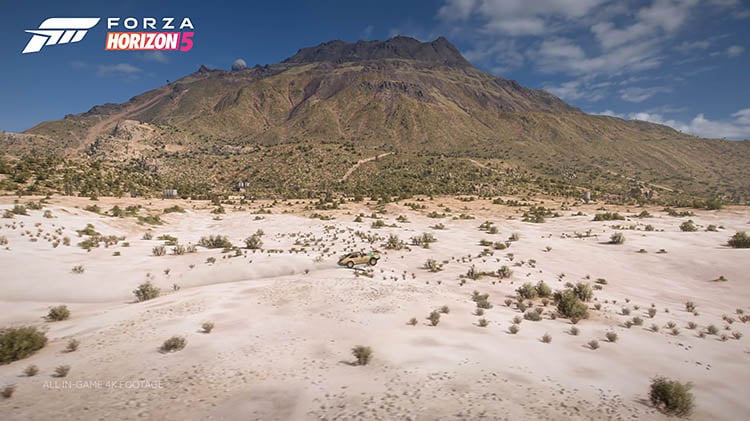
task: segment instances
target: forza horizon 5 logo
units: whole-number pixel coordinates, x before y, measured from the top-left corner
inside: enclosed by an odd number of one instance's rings
[[[106,22],[108,31],[106,35],[104,46],[104,50],[168,50],[186,52],[192,49],[193,45],[194,27],[190,18],[186,17],[179,19],[172,17],[164,17],[160,18],[150,17],[139,18],[131,17],[122,18],[116,17],[107,17]],[[31,29],[24,31],[33,35],[22,52],[24,54],[39,52],[45,47],[79,42],[83,40],[89,30],[94,27],[100,22],[102,18],[61,18],[57,17],[44,20],[37,29]]]

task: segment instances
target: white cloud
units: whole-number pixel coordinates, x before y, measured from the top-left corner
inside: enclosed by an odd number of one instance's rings
[[[582,79],[556,84],[546,83],[542,86],[545,90],[567,101],[575,101],[579,100],[589,102],[597,102],[607,97],[607,88],[613,84],[610,82],[601,82],[595,83]]]
[[[463,20],[467,20],[477,5],[477,0],[449,0],[438,10],[438,16],[448,21]]]
[[[669,126],[681,132],[707,138],[724,138],[740,140],[743,139],[750,139],[750,108],[746,108],[732,114],[731,118],[720,120],[708,120],[702,112],[687,123],[672,119],[665,119],[661,114],[644,112],[621,114],[608,110],[594,114],[604,115],[626,119],[645,121]]]
[[[732,45],[726,51],[728,56],[733,58],[738,56],[742,54],[745,50],[745,48],[741,46],[737,45]]]
[[[169,60],[166,54],[162,51],[154,51],[150,52],[144,52],[140,57],[144,60],[157,62],[163,64],[168,64]]]
[[[689,42],[687,41],[683,42],[674,48],[678,51],[687,54],[693,53],[699,50],[704,50],[708,48],[712,45],[712,42],[708,40],[702,40],[698,41]]]
[[[549,21],[560,18],[566,20],[578,19],[589,14],[598,6],[605,2],[604,0],[459,0],[446,0],[438,12],[438,17],[449,22],[465,21],[474,16],[481,22],[482,27],[486,32],[503,34],[515,36],[538,35],[554,32],[554,27]]]
[[[108,65],[98,65],[97,76],[104,77],[116,75],[136,77],[135,76],[139,73],[143,71],[139,68],[130,64],[124,63],[118,63],[120,64]]]
[[[621,99],[630,102],[638,103],[642,102],[651,97],[657,94],[662,93],[671,92],[671,89],[667,87],[651,87],[647,88],[635,87],[628,87],[620,91],[621,95]]]
[[[633,72],[656,68],[662,63],[663,59],[659,54],[660,50],[656,42],[652,40],[643,41],[615,48],[598,55],[590,56],[586,54],[582,48],[569,39],[558,38],[550,40],[543,41],[537,50],[529,54],[535,61],[539,71],[546,73],[563,73],[575,75],[587,75],[591,76],[604,74],[614,76],[627,72]]]

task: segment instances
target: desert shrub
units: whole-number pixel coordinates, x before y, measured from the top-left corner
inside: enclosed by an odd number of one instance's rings
[[[743,335],[742,333],[738,331],[734,331],[733,333],[732,331],[732,337],[737,340],[741,339]]]
[[[415,317],[411,318],[407,324],[412,326],[416,326],[418,323],[418,322],[417,318],[413,318]]]
[[[525,320],[534,321],[540,321],[542,318],[540,314],[538,312],[534,311],[529,311],[524,314],[524,318]]]
[[[589,284],[580,282],[573,287],[573,290],[580,300],[585,301],[585,302],[590,301],[593,297],[593,292]]]
[[[152,240],[153,238],[153,234],[150,232],[145,232],[142,237],[143,240]]]
[[[16,386],[12,384],[4,386],[0,393],[1,396],[6,399],[11,398],[14,392],[15,392]]]
[[[512,271],[507,265],[503,265],[499,270],[498,268],[498,277],[501,279],[506,279],[511,277],[513,272]]]
[[[133,292],[139,302],[146,301],[158,297],[160,294],[160,288],[156,287],[149,280],[139,285]]]
[[[516,289],[516,292],[519,298],[526,299],[535,299],[537,296],[537,290],[532,283],[524,283],[522,286]]]
[[[555,293],[555,300],[557,304],[557,309],[561,316],[573,319],[580,319],[588,317],[588,309],[585,303],[581,301],[579,297],[574,290],[567,289],[561,292],[559,291]]]
[[[519,300],[516,305],[517,309],[521,312],[525,312],[527,308],[527,306],[523,301]]]
[[[400,250],[404,247],[404,243],[403,242],[398,236],[394,234],[390,234],[385,244],[384,243],[384,248],[390,250]]]
[[[0,364],[5,364],[28,357],[46,345],[47,341],[46,334],[35,327],[27,327],[6,328],[0,330]]]
[[[233,246],[226,236],[218,235],[210,235],[201,238],[198,243],[200,246],[212,249],[216,248],[231,249]]]
[[[165,341],[160,348],[161,353],[165,353],[172,352],[181,350],[185,347],[187,342],[185,338],[180,336],[173,336]]]
[[[708,334],[715,335],[719,332],[719,330],[714,324],[710,325],[706,328],[706,331]]]
[[[370,361],[372,357],[373,353],[371,347],[367,346],[357,346],[352,348],[352,352],[356,360],[356,365],[367,365]]]
[[[32,364],[26,367],[23,372],[27,377],[32,377],[38,374],[39,370],[38,366]]]
[[[594,221],[602,221],[621,220],[625,220],[625,217],[616,212],[614,213],[608,212],[604,212],[606,213],[597,213],[594,218]]]
[[[478,321],[478,325],[481,327],[487,327],[489,322],[488,321],[486,318],[480,318]]]
[[[654,308],[649,308],[648,310],[648,314],[650,318],[656,317],[655,316],[658,311]]]
[[[590,349],[595,350],[599,348],[599,344],[597,340],[592,340],[588,342],[588,345]]]
[[[619,232],[614,232],[610,237],[610,239],[609,243],[611,244],[615,244],[619,245],[624,244],[625,240],[625,237],[623,233]]]
[[[429,244],[433,243],[437,241],[433,234],[429,233],[423,233],[422,235],[413,237],[411,239],[412,244],[418,246],[425,248],[429,248]]]
[[[66,352],[73,352],[77,350],[81,342],[75,339],[70,339],[67,344],[66,347]]]
[[[696,328],[697,328],[697,324],[695,322],[689,321],[687,325],[687,328],[692,330]]]
[[[576,326],[572,326],[569,331],[571,335],[576,336],[580,333],[580,331]]]
[[[442,264],[438,263],[435,259],[427,259],[423,267],[431,272],[438,272],[442,270]]]
[[[439,312],[435,310],[436,311],[432,311],[428,317],[428,321],[429,320],[431,325],[433,326],[437,326],[439,322],[440,318],[440,314]]]
[[[691,219],[687,221],[683,222],[680,226],[680,230],[684,232],[695,232],[699,229],[698,228]]]
[[[706,231],[711,232],[718,232],[718,230],[717,226],[713,224],[709,224],[706,229]]]
[[[26,207],[22,205],[16,204],[10,211],[15,215],[21,215],[28,216],[28,213]]]
[[[694,397],[690,391],[692,387],[692,383],[683,383],[662,377],[656,377],[651,381],[649,396],[651,403],[666,414],[673,415],[680,417],[686,417],[690,415],[694,407]]]
[[[440,313],[444,314],[448,314],[450,313],[450,309],[447,305],[443,305],[439,310]]]
[[[85,270],[83,265],[77,265],[73,267],[71,271],[75,274],[80,274],[84,273]]]
[[[178,205],[174,205],[174,206],[163,209],[165,214],[170,213],[185,213],[185,209],[184,209]]]
[[[542,336],[541,341],[544,343],[550,343],[552,340],[552,338],[550,334],[546,333]]]
[[[629,308],[625,307],[624,306],[621,310],[622,315],[628,316],[629,315],[630,315],[631,310]]]
[[[201,327],[203,332],[208,334],[209,333],[213,330],[214,326],[214,323],[212,322],[204,322]]]
[[[166,249],[163,245],[159,245],[152,248],[152,254],[155,256],[164,256],[166,253]]]
[[[475,280],[479,279],[482,275],[481,272],[477,271],[474,265],[472,265],[468,270],[466,276],[466,277],[470,279]]]
[[[56,367],[54,371],[54,375],[55,377],[59,377],[61,378],[66,377],[70,370],[70,366],[68,365],[59,365],[61,366]]]
[[[174,246],[172,250],[174,255],[183,255],[185,254],[187,250],[185,246],[183,245],[178,244]]]
[[[51,321],[60,321],[68,319],[70,316],[70,312],[66,305],[58,305],[60,306],[51,307],[46,317],[45,316],[46,320]]]
[[[244,240],[245,244],[248,249],[254,249],[252,250],[261,249],[263,245],[263,243],[261,237],[261,236],[256,233],[248,237]]]
[[[616,342],[618,338],[618,337],[617,333],[613,332],[610,331],[605,334],[605,336],[609,342]]]
[[[696,307],[695,303],[691,301],[688,301],[685,303],[686,311],[691,312],[691,313],[695,311]]]
[[[633,324],[637,326],[641,326],[643,323],[643,319],[640,317],[637,316],[632,319]]]
[[[733,248],[750,248],[750,235],[743,231],[744,232],[738,232],[733,235],[728,242],[728,245]]]
[[[535,288],[538,296],[544,298],[551,297],[553,294],[551,288],[543,281],[539,281],[536,286]]]
[[[518,324],[512,324],[509,329],[509,332],[512,334],[517,334],[520,330],[520,328]]]

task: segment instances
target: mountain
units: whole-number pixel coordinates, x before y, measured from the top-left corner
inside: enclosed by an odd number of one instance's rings
[[[748,161],[750,149],[749,143],[702,139],[682,134],[666,126],[586,114],[544,90],[530,89],[474,68],[445,37],[424,43],[408,37],[395,37],[384,41],[330,42],[303,49],[280,63],[232,71],[212,70],[202,65],[196,72],[123,103],[94,106],[87,112],[40,124],[21,134],[7,134],[2,146],[7,161],[0,168],[17,172],[17,157],[43,158],[60,170],[40,180],[32,175],[5,188],[58,189],[81,194],[137,193],[174,186],[183,194],[197,195],[232,190],[241,182],[256,193],[303,196],[331,190],[368,194],[450,193],[513,194],[547,193],[579,196],[582,190],[592,190],[595,195],[615,194],[622,199],[715,198],[742,203],[750,197]]]

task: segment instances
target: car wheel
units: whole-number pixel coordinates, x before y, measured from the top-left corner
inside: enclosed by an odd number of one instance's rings
[[[371,266],[375,266],[376,265],[378,260],[374,258],[371,258],[369,261],[369,265]]]
[[[353,261],[349,261],[348,263],[347,261],[347,267],[351,269],[352,268],[354,267],[354,263]]]

